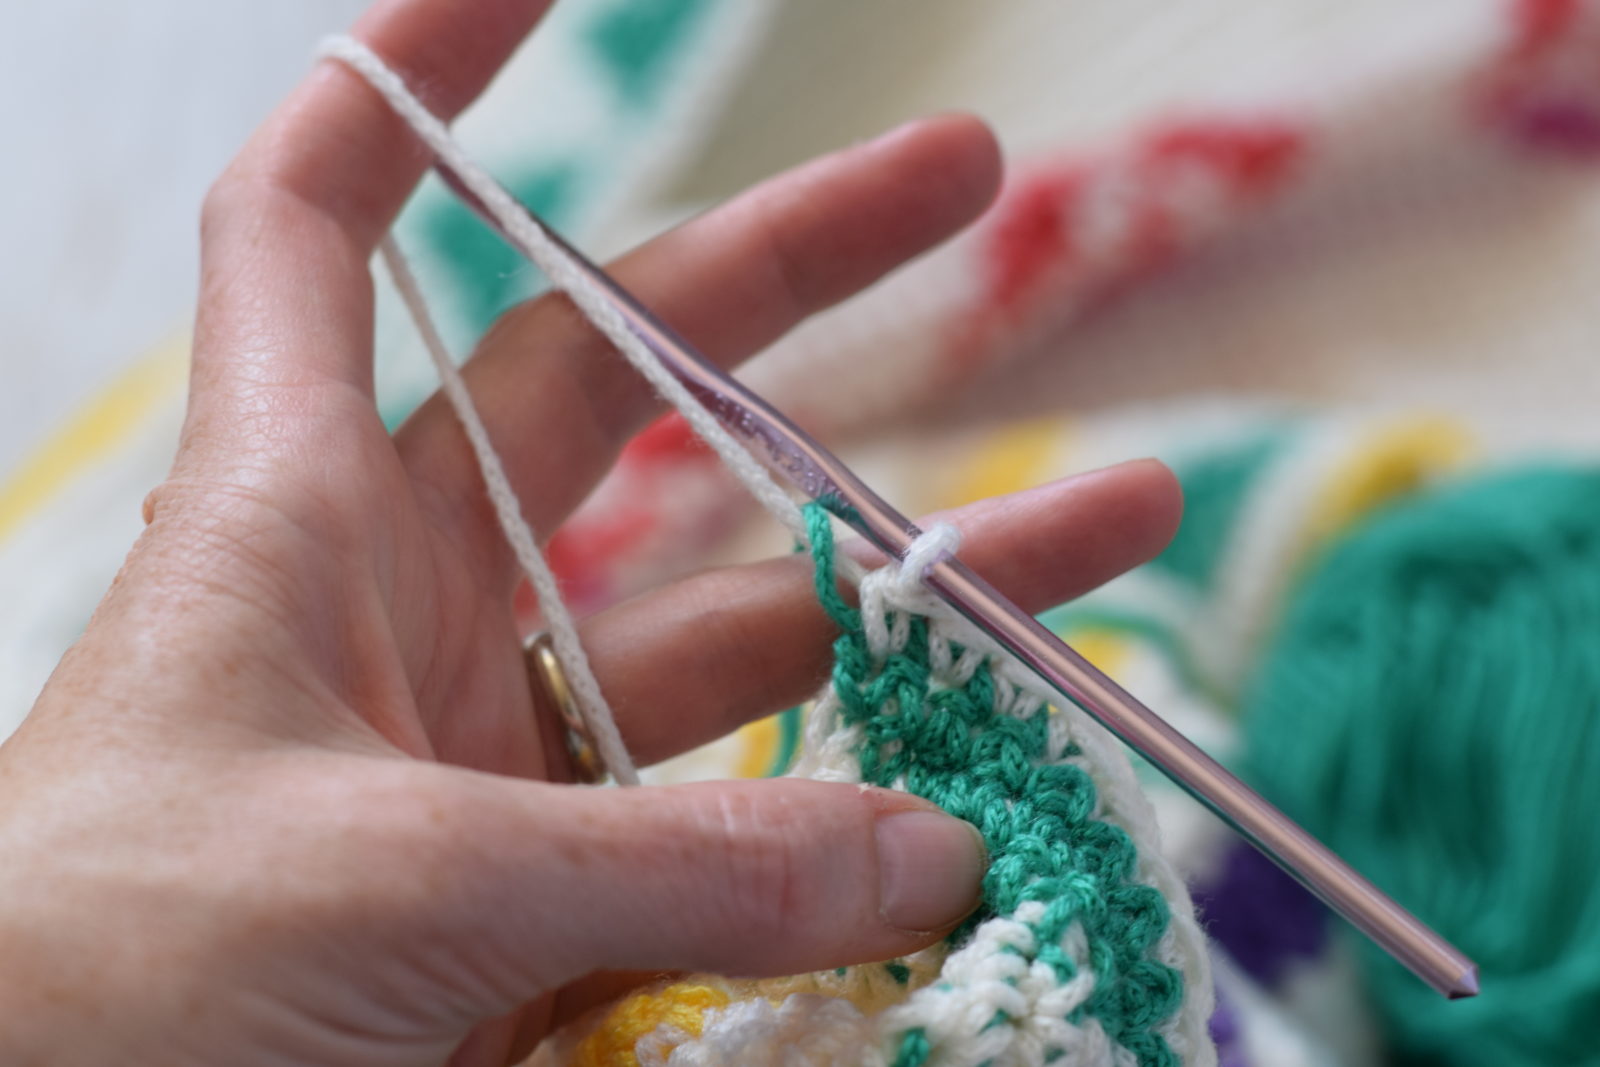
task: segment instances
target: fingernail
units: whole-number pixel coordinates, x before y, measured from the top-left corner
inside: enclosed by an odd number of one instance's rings
[[[880,913],[887,924],[906,931],[922,932],[942,929],[959,921],[976,907],[988,858],[981,838],[973,825],[944,814],[926,811],[899,811],[880,816],[875,826],[880,872]]]

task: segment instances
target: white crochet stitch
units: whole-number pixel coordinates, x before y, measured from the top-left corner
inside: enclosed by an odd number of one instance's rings
[[[861,1062],[864,1049],[870,1049],[875,1037],[872,1022],[846,1000],[813,994],[793,994],[777,1004],[763,997],[742,1000],[708,1012],[700,1036],[674,1043],[661,1031],[642,1038],[635,1049],[641,1067],[743,1067],[753,1064],[771,1064],[780,1067],[822,1067]]]

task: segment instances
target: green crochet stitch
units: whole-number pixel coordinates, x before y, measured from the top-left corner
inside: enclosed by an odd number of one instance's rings
[[[913,617],[906,649],[877,663],[868,649],[860,612],[843,601],[837,585],[831,524],[827,505],[813,503],[806,508],[818,599],[842,632],[834,644],[833,684],[845,723],[862,725],[867,735],[859,753],[862,781],[881,786],[898,786],[977,826],[992,856],[979,911],[951,938],[959,943],[979,922],[1012,913],[1025,901],[1041,901],[1049,907],[1034,929],[1041,959],[1052,965],[1063,982],[1075,976],[1076,966],[1061,948],[1061,939],[1073,922],[1081,922],[1088,941],[1088,957],[1097,977],[1095,992],[1070,1021],[1092,1017],[1144,1067],[1177,1065],[1177,1057],[1156,1028],[1177,1014],[1183,995],[1182,975],[1152,956],[1171,918],[1161,893],[1135,880],[1137,849],[1123,829],[1096,818],[1097,789],[1085,770],[1070,764],[1045,765],[1048,715],[1042,712],[1025,721],[995,711],[995,680],[985,664],[960,688],[947,688],[931,676],[928,621]],[[921,1029],[903,1035],[894,1067],[919,1067],[933,1052]]]

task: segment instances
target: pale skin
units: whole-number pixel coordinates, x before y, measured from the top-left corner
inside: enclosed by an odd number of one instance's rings
[[[528,690],[511,603],[516,577],[458,425],[437,397],[391,437],[372,402],[372,251],[428,162],[411,135],[355,75],[324,63],[278,109],[214,186],[203,211],[203,271],[188,415],[173,473],[146,501],[147,528],[91,623],[0,756],[0,1055],[6,1064],[499,1065],[517,1060],[553,1027],[647,973],[682,970],[776,975],[901,955],[935,941],[974,907],[985,857],[969,827],[901,794],[794,780],[612,790],[572,786],[555,717]],[[972,220],[993,197],[1000,169],[992,136],[972,118],[942,117],[916,123],[778,177],[612,264],[619,278],[711,357],[733,366],[812,313],[850,295]],[[586,620],[583,638],[631,752],[648,765],[807,697],[824,681],[832,631],[811,597],[806,560],[793,557],[697,575]],[[535,529],[553,531],[659,404],[565,303],[546,298],[512,310],[480,343],[466,376]],[[1043,610],[1159,552],[1178,521],[1178,491],[1164,467],[1143,461],[1059,482],[946,515],[964,531],[963,557],[1027,608]],[[543,12],[544,0],[393,0],[376,4],[355,30],[447,116],[469,103]]]

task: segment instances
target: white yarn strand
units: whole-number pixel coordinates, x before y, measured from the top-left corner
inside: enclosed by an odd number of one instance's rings
[[[555,654],[575,698],[581,717],[613,778],[620,785],[637,785],[639,777],[580,641],[575,621],[561,596],[556,579],[540,549],[469,392],[439,332],[417,280],[395,238],[387,234],[380,247],[383,260],[437,370],[444,391],[470,443],[501,529],[517,560],[534,587]]]
[[[768,510],[802,543],[806,541],[804,523],[797,504],[772,478],[768,471],[660,361],[632,331],[607,297],[509,194],[455,142],[444,123],[416,99],[402,79],[365,45],[346,35],[324,41],[319,54],[337,59],[365,78],[434,154],[449,165],[500,226],[546,276],[553,286],[567,295],[587,319],[686,420],[758,502]]]

